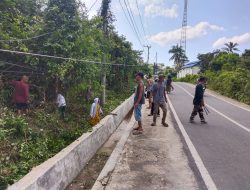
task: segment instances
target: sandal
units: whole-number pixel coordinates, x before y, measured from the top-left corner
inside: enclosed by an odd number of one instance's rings
[[[143,130],[135,130],[131,133],[134,135],[139,135],[143,133]]]

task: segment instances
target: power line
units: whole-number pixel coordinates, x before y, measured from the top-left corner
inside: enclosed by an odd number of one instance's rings
[[[14,51],[10,50],[0,49],[0,52],[12,53],[14,54],[27,55],[39,57],[51,58],[63,60],[78,62],[82,62],[96,64],[115,65],[113,66],[124,66],[124,64],[120,64],[106,63],[95,61],[79,59],[71,58],[67,58],[58,56],[54,56],[41,54],[25,52],[18,51]],[[127,65],[125,66],[132,67],[137,67],[141,65]]]
[[[136,4],[138,11],[140,19],[140,23],[141,23],[144,34],[146,37],[146,32],[142,19],[142,15],[141,15],[138,3],[138,1],[136,0]]]
[[[53,30],[53,32],[49,32],[36,36],[28,38],[22,39],[14,39],[4,40],[0,40],[0,42],[17,42],[26,41],[39,38],[50,34],[54,32]]]
[[[0,63],[5,63],[3,64],[11,65],[13,68],[15,66],[23,68],[28,69],[35,71],[36,71],[36,69],[29,67],[28,67],[21,65],[16,64],[3,61],[0,61]]]
[[[96,4],[98,1],[99,0],[95,0],[95,1],[91,6],[87,12],[87,15],[89,13]]]
[[[134,23],[133,20],[132,16],[128,8],[128,6],[126,2],[126,0],[124,0],[124,1],[126,8],[128,14],[132,25],[132,29],[133,28],[138,40],[139,41],[141,46],[143,46],[143,45],[140,39],[140,36],[137,31]]]

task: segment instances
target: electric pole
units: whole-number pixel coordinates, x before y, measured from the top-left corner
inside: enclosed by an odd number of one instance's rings
[[[109,19],[108,21],[109,12],[111,1],[112,0],[102,0],[101,15],[103,24],[102,29],[103,29],[103,33],[106,38],[108,38],[108,29]],[[102,86],[103,90],[102,95],[102,104],[104,105],[106,102],[106,70],[105,72],[106,54],[107,50],[105,49],[104,48],[108,48],[106,47],[103,48],[103,53],[102,68]],[[109,39],[105,39],[107,40]]]
[[[150,50],[151,46],[147,45],[143,46],[147,48],[147,64],[149,64],[149,60]]]
[[[155,59],[156,59],[154,63],[154,75],[157,75],[157,60],[158,62],[157,58],[158,60],[157,56],[158,56],[156,51],[156,54]]]

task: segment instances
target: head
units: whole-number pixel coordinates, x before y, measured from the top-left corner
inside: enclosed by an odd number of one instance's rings
[[[166,77],[162,74],[160,74],[159,77],[159,82],[163,82],[165,78]]]
[[[138,81],[143,80],[144,76],[145,75],[141,72],[138,72],[136,75],[136,81]]]
[[[27,83],[28,83],[29,79],[29,77],[25,75],[24,74],[21,78],[21,81]]]
[[[206,82],[206,78],[202,76],[201,76],[198,81],[199,83],[204,84]]]
[[[95,98],[94,101],[94,103],[99,104],[100,101],[99,98]]]

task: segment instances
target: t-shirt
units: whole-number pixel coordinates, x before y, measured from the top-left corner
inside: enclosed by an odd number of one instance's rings
[[[139,83],[136,89],[134,100],[134,103],[136,103],[138,99],[139,95],[139,92],[140,86]],[[144,84],[145,83],[141,82],[143,87],[142,97],[139,103],[140,104],[145,104],[145,99],[144,92],[145,94],[144,89]]]
[[[29,92],[29,85],[27,83],[20,81],[11,81],[10,84],[14,86],[15,90],[14,92],[14,96],[13,98],[15,103],[26,103],[28,102]]]
[[[200,105],[202,102],[204,93],[203,86],[202,84],[198,84],[196,87],[195,94],[193,101],[193,104],[196,105]]]
[[[164,82],[161,83],[157,82],[159,83],[155,83],[152,88],[151,90],[153,94],[155,94],[153,98],[154,103],[164,103],[165,101],[165,94],[164,96],[166,89]]]
[[[60,94],[58,94],[57,99],[58,108],[59,107],[66,106],[66,102],[64,97]]]
[[[170,86],[172,82],[172,79],[167,79],[165,82],[165,84],[166,86]]]

